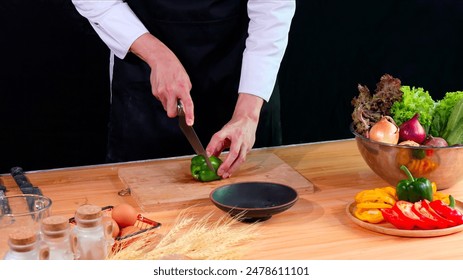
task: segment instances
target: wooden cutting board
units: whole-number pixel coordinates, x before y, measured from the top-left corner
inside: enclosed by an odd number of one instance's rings
[[[264,153],[262,154],[249,154],[247,159],[236,173],[230,178],[209,182],[201,182],[197,181],[191,176],[190,169],[190,158],[181,161],[171,162],[155,161],[151,164],[141,167],[134,167],[120,168],[118,172],[119,177],[126,186],[130,188],[131,194],[143,211],[148,212],[154,210],[161,204],[175,203],[195,200],[208,199],[211,191],[217,187],[228,184],[240,182],[259,181],[271,182],[283,184],[290,186],[297,190],[299,194],[306,193],[313,193],[314,187],[312,183],[283,161],[279,157],[272,153]]]

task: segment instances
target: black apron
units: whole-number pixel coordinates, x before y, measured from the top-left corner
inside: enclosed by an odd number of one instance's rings
[[[249,20],[245,0],[126,0],[130,7],[151,33],[173,51],[187,71],[192,84],[191,96],[195,105],[195,129],[202,143],[206,146],[214,132],[218,131],[230,120],[238,95],[238,88],[242,58]],[[114,57],[111,113],[110,117],[107,162],[118,162],[185,155],[195,153],[178,127],[178,118],[169,118],[159,101],[152,95],[150,81],[150,69],[148,65],[130,52],[123,60]]]

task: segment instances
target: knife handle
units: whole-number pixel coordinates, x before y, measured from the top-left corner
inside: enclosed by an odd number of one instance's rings
[[[177,103],[178,116],[185,116],[184,109],[183,111],[183,106],[180,100],[178,100]]]

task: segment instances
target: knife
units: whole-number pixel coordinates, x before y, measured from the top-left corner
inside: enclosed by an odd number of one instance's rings
[[[204,157],[206,161],[207,165],[211,171],[215,171],[205,150],[192,126],[187,125],[183,108],[183,105],[182,105],[179,100],[177,106],[178,110],[178,114],[179,124],[180,128],[193,148],[196,154],[204,156]]]

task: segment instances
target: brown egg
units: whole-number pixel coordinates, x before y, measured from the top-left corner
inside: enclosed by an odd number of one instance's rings
[[[118,236],[120,232],[120,230],[119,226],[116,221],[112,218],[108,216],[103,216],[102,219],[103,224],[105,225],[107,223],[111,223],[112,229],[112,237],[114,238]]]
[[[138,213],[137,212],[134,207],[128,204],[124,203],[113,207],[111,216],[116,222],[119,226],[119,228],[123,228],[129,226],[133,226],[137,220]]]
[[[137,227],[132,225],[133,226],[128,226],[121,229],[120,233],[120,237],[121,235],[122,237],[136,232],[141,230]]]

